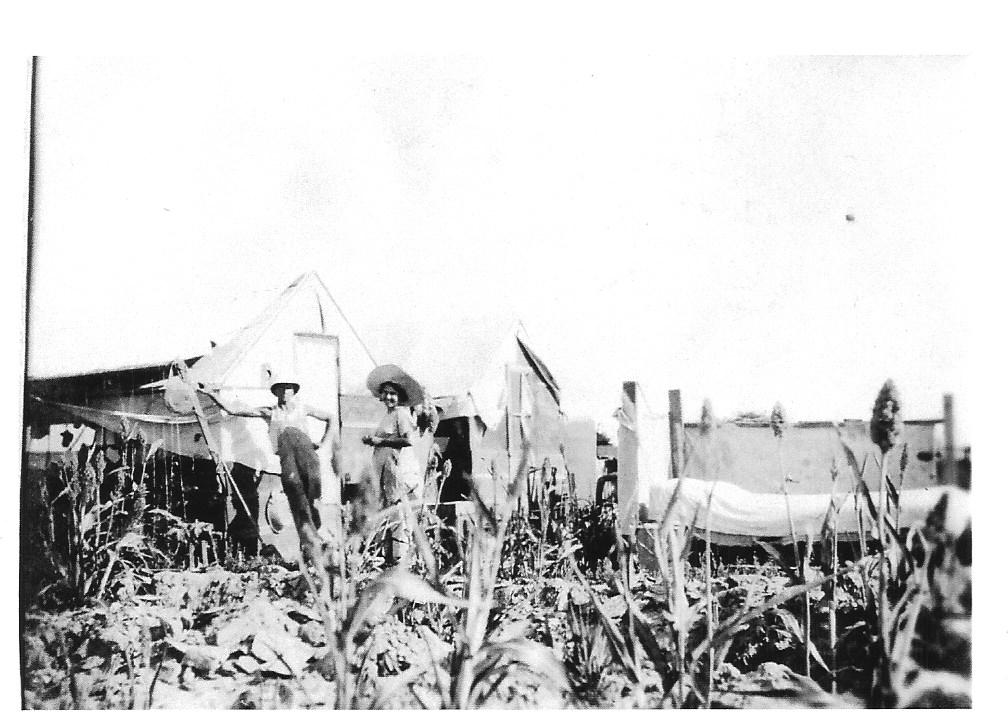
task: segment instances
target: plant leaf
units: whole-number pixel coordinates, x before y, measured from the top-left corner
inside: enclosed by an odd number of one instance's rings
[[[748,610],[742,609],[726,620],[721,622],[716,630],[712,641],[704,639],[694,651],[692,665],[696,665],[710,645],[716,648],[739,632],[745,624],[759,617],[764,613],[785,603],[794,598],[846,574],[859,570],[872,560],[874,556],[867,556],[839,570],[834,574],[824,576],[797,586],[791,586],[777,593],[758,606]]]
[[[573,563],[571,567],[582,586],[587,592],[592,602],[597,615],[611,647],[619,661],[634,682],[639,682],[640,678],[637,675],[634,662],[629,652],[625,641],[613,620],[607,616],[603,608],[602,602],[595,591],[586,580],[577,565]]]
[[[402,690],[410,686],[423,676],[426,668],[421,666],[409,668],[394,678],[387,679],[377,690],[369,705],[369,710],[380,710],[385,709],[389,702],[393,698]]]
[[[861,481],[863,477],[864,464],[859,465],[854,451],[847,442],[842,433],[838,425],[834,425],[837,434],[849,466],[851,469],[856,481]],[[866,456],[865,462],[868,460]]]
[[[691,523],[687,528],[680,552],[680,562],[686,562],[688,558],[691,549],[692,541],[699,516],[700,509],[700,505],[698,502]]]
[[[867,505],[872,522],[877,524],[878,520],[878,511],[872,497],[871,492],[862,477],[859,481],[858,489],[860,495]]]
[[[632,615],[634,623],[634,628],[646,653],[653,663],[662,680],[663,691],[667,692],[672,688],[674,681],[667,654],[662,650],[652,629],[638,613],[634,612]]]
[[[135,531],[129,531],[116,542],[116,549],[119,550],[126,548],[139,548],[143,543],[143,535]]]
[[[793,634],[800,642],[803,637],[803,633],[799,622],[791,612],[783,608],[777,608],[771,612],[782,620],[787,630]]]
[[[478,512],[479,517],[475,522],[482,522],[489,525],[491,534],[496,534],[498,530],[498,521],[495,513],[486,504],[478,490],[474,485],[471,489],[470,498],[474,507]]]
[[[754,538],[755,543],[771,556],[771,557],[784,572],[792,582],[799,583],[802,581],[794,568],[787,564],[778,550],[770,544]]]
[[[923,593],[917,593],[908,608],[905,615],[905,623],[897,631],[891,652],[893,664],[899,665],[904,659],[908,658],[913,640],[916,636],[917,620],[924,601]]]
[[[833,672],[823,658],[815,643],[810,640],[808,642],[808,647],[810,655],[824,670],[832,676]]]
[[[899,496],[900,494],[887,473],[886,478],[886,485],[891,505],[892,505],[898,508],[899,504]]]
[[[375,582],[382,590],[397,597],[419,603],[430,603],[441,604],[453,607],[468,607],[469,604],[467,600],[451,596],[438,591],[434,588],[424,579],[411,573],[403,567],[399,566],[391,569],[379,576]]]
[[[522,639],[512,641],[488,643],[482,647],[478,653],[473,676],[473,688],[485,681],[495,672],[505,672],[507,667],[513,664],[521,665],[540,676],[542,680],[549,683],[562,690],[567,689],[567,673],[563,665],[549,648],[533,640]]]
[[[785,626],[795,639],[800,646],[804,644],[804,633],[798,620],[791,612],[783,608],[777,608],[772,612],[783,621]],[[824,660],[815,644],[810,640],[808,644],[809,653],[827,672],[832,674],[830,669]]]
[[[532,624],[530,619],[522,619],[518,620],[512,620],[499,625],[488,633],[487,637],[488,641],[499,643],[515,641],[525,638],[532,631]]]
[[[145,456],[144,463],[145,465],[150,461],[152,457],[163,444],[164,446],[164,438],[159,438],[149,446],[148,450]]]
[[[185,522],[178,516],[164,509],[158,508],[150,508],[146,511],[150,514],[163,517],[176,524],[185,524]]]
[[[867,627],[867,622],[863,620],[859,620],[848,626],[842,634],[840,634],[837,640],[838,643],[844,641],[853,632],[863,627]]]
[[[82,535],[87,533],[95,526],[98,521],[99,515],[101,510],[101,506],[95,506],[85,513],[81,519],[80,527],[80,531]]]
[[[659,525],[659,532],[665,534],[671,531],[673,511],[678,500],[683,483],[677,480],[675,487],[663,513],[662,519]]]

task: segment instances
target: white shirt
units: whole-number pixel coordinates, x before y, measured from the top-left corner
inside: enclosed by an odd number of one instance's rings
[[[278,452],[278,438],[282,431],[289,427],[297,428],[309,436],[308,414],[303,406],[289,401],[285,407],[276,406],[272,409],[269,422],[269,435],[274,454]]]

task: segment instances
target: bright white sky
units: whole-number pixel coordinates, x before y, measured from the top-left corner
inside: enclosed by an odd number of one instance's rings
[[[314,59],[113,60],[41,59],[39,69],[38,177],[29,336],[29,374],[40,375],[151,361],[205,349],[247,320],[302,271],[316,268],[362,336],[394,317],[421,325],[451,323],[455,315],[522,318],[537,351],[559,377],[568,413],[591,416],[608,428],[623,380],[638,379],[658,404],[669,387],[682,388],[687,419],[697,419],[704,396],[720,417],[747,410],[768,411],[779,399],[792,419],[867,417],[879,386],[891,375],[903,394],[907,418],[939,417],[943,392],[956,392],[962,431],[967,426],[965,255],[957,229],[963,209],[963,61],[932,57],[721,59],[629,54],[624,48],[564,55],[419,56],[331,62]]]

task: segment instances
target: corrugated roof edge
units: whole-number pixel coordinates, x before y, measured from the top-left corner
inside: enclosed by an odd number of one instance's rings
[[[53,375],[25,375],[26,382],[36,382],[68,379],[77,379],[101,375],[124,372],[133,372],[153,370],[160,368],[165,368],[172,364],[177,358],[173,358],[162,362],[132,365],[113,368],[101,368],[88,371]],[[184,359],[187,366],[191,366],[203,356],[199,355]]]

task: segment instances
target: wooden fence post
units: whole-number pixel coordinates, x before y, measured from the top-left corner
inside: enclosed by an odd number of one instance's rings
[[[943,471],[942,484],[957,486],[957,464],[955,440],[954,401],[953,394],[947,392],[943,397],[943,416],[944,444]]]
[[[670,470],[672,478],[681,478],[684,474],[684,430],[681,405],[680,389],[671,389],[669,393],[669,431],[671,462]]]
[[[637,410],[638,389],[636,381],[626,381],[622,388],[621,417],[618,433],[617,461],[618,469],[617,491],[618,529],[621,534],[633,536],[636,530],[639,508]]]

